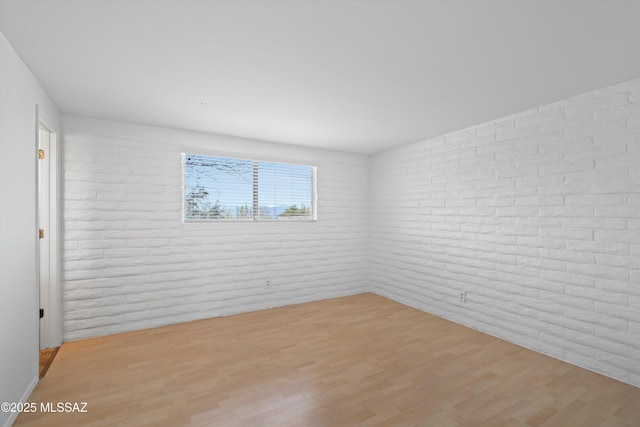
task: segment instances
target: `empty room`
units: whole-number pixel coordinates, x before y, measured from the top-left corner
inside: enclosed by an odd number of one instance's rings
[[[501,427],[640,426],[640,1],[356,0],[0,0],[0,426],[364,426]]]

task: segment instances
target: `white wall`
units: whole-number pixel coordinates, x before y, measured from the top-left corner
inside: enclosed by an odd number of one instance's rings
[[[629,82],[376,155],[371,166],[372,215],[371,282],[375,292],[435,314],[640,387],[640,78]],[[467,291],[468,303],[458,302],[458,291]]]
[[[65,341],[96,336],[363,292],[368,290],[366,254],[368,223],[368,157],[236,138],[66,116],[63,120],[64,133],[63,164],[63,291]],[[181,223],[181,154],[182,150],[272,160],[307,162],[318,165],[318,222]],[[271,280],[271,288],[265,288],[266,279]]]
[[[37,228],[36,221],[36,103],[39,107],[41,116],[54,126],[58,125],[58,112],[2,33],[0,33],[0,402],[18,402],[26,399],[38,380],[38,370],[39,330],[36,273]],[[18,415],[0,412],[0,425],[7,425]]]

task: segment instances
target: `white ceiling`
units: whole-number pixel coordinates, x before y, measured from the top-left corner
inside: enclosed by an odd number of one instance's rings
[[[63,113],[75,114],[369,154],[438,135],[640,76],[640,1],[315,1],[39,0],[0,0],[0,28]]]

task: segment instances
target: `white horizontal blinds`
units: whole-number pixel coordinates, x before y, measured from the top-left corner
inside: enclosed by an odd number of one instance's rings
[[[284,220],[310,220],[315,219],[313,208],[314,190],[313,186],[314,180],[314,167],[302,165],[266,162],[259,161],[258,166],[258,207],[259,219]]]
[[[253,161],[191,154],[184,154],[184,220],[219,220],[223,219],[240,220],[253,220]]]
[[[253,205],[252,212],[254,221],[259,219],[259,204],[258,183],[259,171],[258,162],[254,160],[253,165]]]
[[[183,209],[185,221],[237,220],[315,220],[315,167],[310,166],[188,154],[183,154],[184,190],[184,204]]]

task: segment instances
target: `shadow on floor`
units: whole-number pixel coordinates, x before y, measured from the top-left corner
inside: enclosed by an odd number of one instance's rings
[[[49,368],[59,349],[59,347],[54,347],[56,348],[51,348],[40,350],[39,355],[39,373],[40,371],[39,378],[41,379],[45,376]]]

